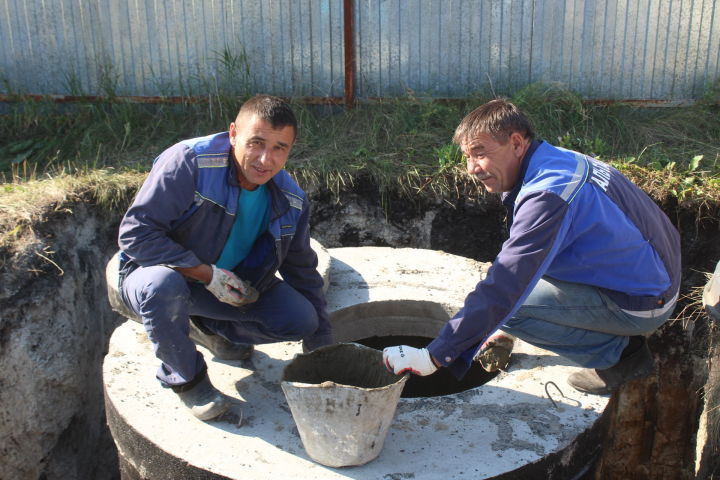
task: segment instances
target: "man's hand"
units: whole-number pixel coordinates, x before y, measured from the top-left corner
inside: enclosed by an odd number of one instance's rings
[[[398,346],[388,347],[383,350],[383,360],[385,365],[388,370],[398,375],[408,372],[422,376],[426,376],[435,372],[437,368],[431,358],[430,354],[426,348],[419,349],[404,345]]]
[[[247,287],[235,274],[227,270],[219,268],[212,264],[212,277],[210,282],[204,286],[220,301],[236,306],[254,302],[257,298],[257,291],[251,287]]]

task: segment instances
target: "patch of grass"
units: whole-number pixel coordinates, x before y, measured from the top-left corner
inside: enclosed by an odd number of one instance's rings
[[[42,221],[49,212],[66,209],[78,201],[97,203],[105,210],[120,215],[128,206],[145,177],[145,173],[131,172],[118,172],[111,169],[97,169],[80,175],[73,175],[65,173],[19,183],[4,183],[0,189],[0,248],[12,251],[20,250],[29,242],[34,241],[33,225]]]
[[[219,62],[227,72],[213,81],[205,80],[208,102],[152,105],[123,102],[114,96],[118,90],[110,70],[106,76],[107,101],[89,104],[59,105],[50,101],[8,104],[9,114],[0,115],[0,175],[5,183],[18,182],[66,173],[84,173],[113,167],[117,171],[147,171],[155,155],[179,140],[226,129],[245,95],[250,95],[251,79],[243,53],[219,52]],[[480,95],[452,102],[430,101],[412,96],[359,105],[351,110],[330,106],[293,105],[300,122],[299,138],[287,167],[304,185],[324,186],[336,193],[354,182],[359,175],[369,176],[383,192],[389,189],[409,195],[424,191],[442,195],[454,193],[457,182],[463,182],[464,163],[457,147],[451,144],[452,133],[463,116],[489,98]],[[669,193],[683,200],[696,198],[716,200],[720,153],[720,120],[717,97],[718,86],[712,86],[702,100],[692,107],[651,109],[619,104],[603,105],[584,101],[579,95],[551,84],[534,84],[514,94],[511,99],[529,114],[540,137],[554,144],[591,154],[629,171],[646,170],[652,173],[635,175],[643,189],[651,178],[650,191]],[[235,85],[221,80],[233,76],[244,80]]]
[[[704,157],[703,165],[716,174],[720,165],[720,108],[713,95],[709,93],[693,106],[685,107],[644,108],[620,103],[600,104],[584,101],[577,95],[553,85],[535,84],[517,93],[512,99],[532,117],[539,136],[557,145],[591,154],[608,161],[634,157],[638,164],[658,171],[673,161],[680,168],[688,167],[694,157],[700,155]],[[710,93],[717,87],[710,87]]]
[[[213,75],[186,74],[178,79],[178,87],[181,92],[179,103],[140,104],[125,100],[114,67],[108,60],[101,64],[99,76],[99,101],[82,103],[56,103],[49,98],[43,101],[19,101],[5,104],[0,119],[0,178],[5,182],[25,181],[48,174],[55,175],[61,172],[85,172],[97,168],[147,169],[153,158],[165,148],[184,138],[188,138],[226,129],[237,111],[237,106],[250,95],[253,83],[246,54],[242,49],[236,52],[227,47],[216,54],[213,60],[217,67]],[[81,97],[90,95],[83,90],[82,83],[73,73],[67,73],[62,81],[70,95]],[[22,99],[22,92],[12,91],[8,82],[3,81],[4,89],[12,97]],[[169,91],[166,86],[158,85],[159,91]],[[198,95],[207,100],[198,103]]]
[[[455,125],[463,113],[462,105],[425,102],[409,97],[362,105],[348,111],[336,109],[330,112],[321,112],[316,108],[297,106],[301,131],[288,168],[300,178],[329,185],[333,191],[359,174],[369,175],[383,191],[390,188],[409,192],[425,182],[427,178],[455,166],[460,157],[453,154],[455,147],[449,144]]]
[[[32,241],[31,225],[50,209],[61,208],[73,199],[81,198],[105,204],[110,210],[123,211],[158,153],[177,141],[226,129],[250,89],[220,81],[204,85],[210,93],[206,104],[187,102],[171,105],[146,105],[123,102],[113,96],[117,89],[107,71],[107,102],[61,105],[49,101],[9,103],[0,119],[0,168],[0,247],[22,245],[24,238]],[[464,115],[491,97],[479,95],[452,102],[430,101],[411,96],[360,105],[350,110],[334,106],[293,105],[301,128],[287,168],[305,188],[324,187],[336,195],[353,185],[361,175],[379,187],[382,202],[388,191],[410,198],[425,195],[443,199],[456,198],[463,194],[484,195],[484,191],[466,172],[458,147],[450,143],[454,130]],[[614,165],[659,202],[677,200],[696,209],[715,212],[720,196],[720,81],[695,106],[679,108],[639,108],[634,105],[597,105],[555,85],[531,85],[510,98],[526,111],[536,127],[538,137],[558,145],[591,154]],[[228,71],[251,81],[242,59],[225,52],[222,60]]]

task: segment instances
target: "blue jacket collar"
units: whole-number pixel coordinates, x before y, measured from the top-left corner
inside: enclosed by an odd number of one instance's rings
[[[513,189],[509,192],[502,193],[502,201],[508,212],[508,225],[512,223],[512,215],[514,203],[524,183],[524,179],[531,159],[536,150],[544,141],[533,140],[530,145],[523,158],[522,163],[517,182]]]

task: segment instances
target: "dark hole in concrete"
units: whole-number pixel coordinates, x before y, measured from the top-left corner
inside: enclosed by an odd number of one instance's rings
[[[488,373],[478,364],[474,364],[460,381],[446,369],[440,369],[432,375],[425,377],[411,375],[403,390],[401,397],[406,398],[429,397],[447,395],[462,392],[484,384],[494,378],[499,372]],[[432,339],[420,336],[374,336],[354,341],[355,342],[381,351],[385,347],[397,345],[407,345],[417,348],[426,347]]]

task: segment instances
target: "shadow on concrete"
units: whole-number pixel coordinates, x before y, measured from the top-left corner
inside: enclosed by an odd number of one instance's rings
[[[359,271],[350,265],[334,257],[331,257],[331,274],[329,282],[329,286],[327,294],[329,304],[337,294],[338,290],[343,294],[351,294],[353,298],[353,303],[364,303],[368,301],[370,297],[369,292],[370,286]]]
[[[543,354],[539,355],[522,353],[512,353],[509,369],[530,369],[542,366],[555,366],[578,367],[578,364],[562,356],[549,354]]]

